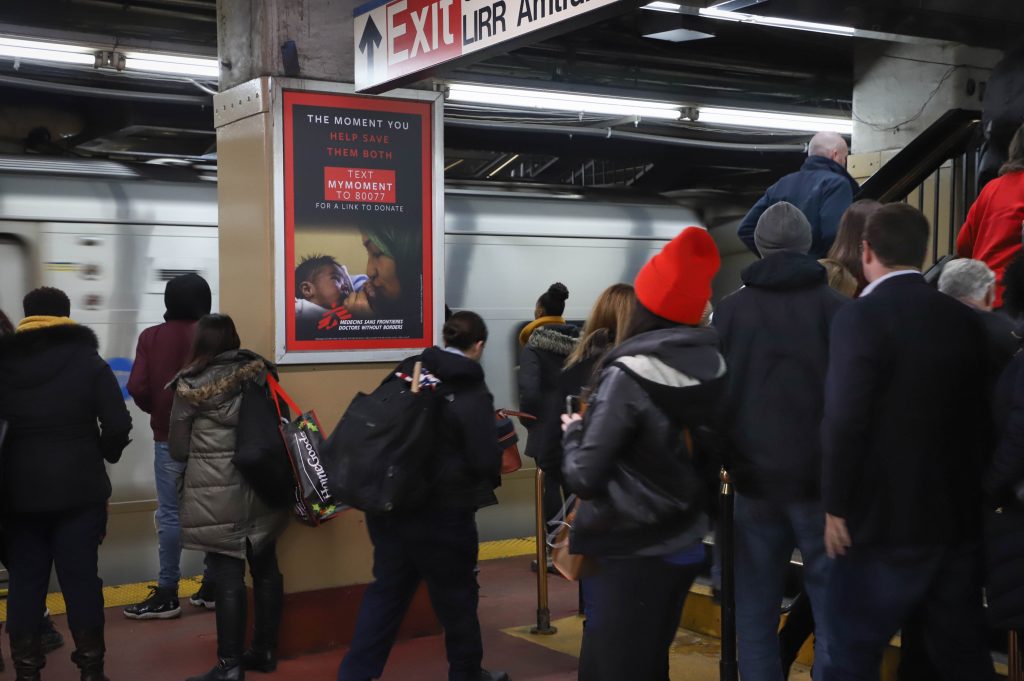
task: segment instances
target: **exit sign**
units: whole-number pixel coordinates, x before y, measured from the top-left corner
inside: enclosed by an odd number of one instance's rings
[[[437,67],[465,57],[478,59],[499,51],[506,51],[530,40],[538,40],[631,9],[639,4],[636,0],[373,0],[354,9],[355,86],[357,91],[379,92],[424,77]]]

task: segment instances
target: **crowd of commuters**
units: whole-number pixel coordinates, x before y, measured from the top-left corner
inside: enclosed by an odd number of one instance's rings
[[[587,560],[582,582],[586,618],[579,664],[580,681],[665,681],[670,649],[691,584],[706,562],[703,540],[713,525],[715,480],[721,463],[735,482],[736,601],[739,669],[743,681],[782,681],[805,638],[814,633],[814,678],[835,681],[877,680],[884,650],[897,632],[904,632],[903,681],[927,678],[980,681],[994,677],[987,626],[1024,627],[1024,600],[1017,589],[1024,564],[1024,360],[1013,318],[1024,314],[1024,256],[1020,256],[1023,213],[1024,133],[1017,133],[1001,177],[984,189],[957,241],[962,258],[946,264],[935,290],[921,274],[931,231],[924,215],[907,205],[852,200],[857,184],[845,173],[846,141],[825,132],[814,137],[805,167],[771,187],[740,225],[740,235],[760,258],[741,272],[742,286],[711,309],[711,285],[721,262],[709,232],[687,226],[642,268],[632,284],[613,284],[599,295],[582,329],[564,320],[569,288],[557,282],[544,291],[520,337],[520,408],[529,414],[527,451],[546,475],[542,513],[551,520],[574,497],[569,549]],[[186,274],[167,284],[165,322],[142,333],[127,388],[153,428],[160,572],[150,598],[123,610],[130,619],[176,618],[182,547],[205,553],[207,571],[193,604],[216,610],[217,663],[192,681],[243,681],[246,671],[274,671],[284,594],[275,545],[289,514],[264,502],[233,464],[244,392],[265,388],[277,367],[243,346],[231,317],[211,313],[210,287],[199,276]],[[103,598],[97,563],[111,489],[104,462],[117,463],[133,426],[115,376],[99,355],[96,334],[73,321],[67,295],[46,286],[24,296],[24,317],[16,326],[0,314],[0,418],[3,422],[3,549],[10,576],[7,625],[17,681],[40,681],[48,632],[45,601],[52,566],[62,587],[82,681],[106,681]],[[375,576],[360,606],[353,641],[338,670],[339,681],[380,679],[403,618],[421,581],[444,629],[450,681],[509,681],[509,674],[485,670],[478,608],[476,510],[495,502],[501,461],[491,397],[481,363],[489,332],[479,314],[462,311],[446,315],[442,344],[404,361],[385,381],[404,381],[416,362],[442,386],[429,496],[413,510],[367,516]],[[780,613],[793,549],[802,556],[803,589],[780,636]],[[382,269],[367,295],[400,297],[398,272]],[[393,234],[365,234],[367,247],[399,263]],[[253,578],[254,629],[246,649],[246,563]]]

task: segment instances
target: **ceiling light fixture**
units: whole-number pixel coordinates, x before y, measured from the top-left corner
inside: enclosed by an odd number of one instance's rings
[[[698,9],[696,13],[700,16],[706,18],[737,23],[747,23],[755,25],[813,32],[845,36],[854,36],[858,30],[852,27],[804,21],[778,17],[765,16],[718,9],[712,7]],[[644,5],[642,9],[675,13],[693,13],[677,3],[658,0]]]
[[[218,59],[130,51],[124,52],[105,48],[4,37],[0,37],[0,58],[5,57],[32,61],[89,66],[117,71],[123,70],[208,78],[217,78],[219,74]]]
[[[453,83],[448,86],[448,97],[449,101],[506,106],[516,108],[565,111],[579,113],[588,113],[672,120],[678,120],[681,115],[679,106],[671,103],[568,93],[481,85],[465,83]]]
[[[125,53],[126,61],[126,70],[212,78],[219,78],[219,64],[216,58],[202,58],[162,54],[136,52],[130,51]]]
[[[675,103],[620,98],[465,83],[450,83],[448,87],[448,101],[471,103],[523,109],[534,109],[579,112],[675,120],[695,114],[692,119],[697,122],[750,128],[804,132],[832,131],[848,135],[852,133],[852,120],[848,118],[716,107],[688,107]]]
[[[0,37],[0,57],[69,64],[94,65],[95,59],[95,50],[78,46],[19,39]]]
[[[827,116],[818,116],[753,110],[710,107],[700,107],[698,122],[751,128],[811,132],[819,132],[828,131],[848,135],[852,134],[853,119]]]

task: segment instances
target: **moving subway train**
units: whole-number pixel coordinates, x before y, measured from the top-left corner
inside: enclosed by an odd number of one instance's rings
[[[123,382],[128,376],[139,332],[162,321],[164,285],[172,276],[195,271],[209,280],[218,310],[217,186],[181,169],[93,160],[52,159],[39,157],[0,157],[0,308],[18,318],[23,294],[35,286],[50,285],[64,289],[72,300],[72,317],[97,331],[102,353]],[[552,281],[562,281],[571,290],[565,317],[583,320],[600,290],[617,281],[631,281],[642,264],[685,225],[706,225],[719,242],[724,264],[716,288],[716,297],[732,290],[739,268],[751,258],[735,236],[735,226],[746,208],[714,193],[683,194],[673,199],[541,188],[501,189],[459,186],[445,190],[446,302],[454,309],[472,309],[483,315],[492,333],[483,365],[498,406],[515,405],[516,337],[520,326],[531,319],[536,298]],[[101,573],[108,585],[152,579],[157,572],[152,441],[147,417],[130,403],[134,424],[133,441],[120,463],[109,468],[113,487],[108,535],[101,556]],[[532,470],[509,475],[500,492],[502,504],[481,512],[481,539],[529,535],[532,527]],[[185,551],[183,574],[201,573],[201,555]]]

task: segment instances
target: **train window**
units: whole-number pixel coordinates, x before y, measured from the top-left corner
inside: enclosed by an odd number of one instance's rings
[[[16,239],[0,235],[0,308],[14,321],[21,317],[21,305],[24,295],[28,292],[30,284],[29,280],[30,272],[26,251],[22,242]]]

